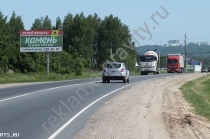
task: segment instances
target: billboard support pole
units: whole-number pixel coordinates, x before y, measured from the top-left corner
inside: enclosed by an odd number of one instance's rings
[[[46,53],[47,57],[47,74],[49,77],[49,52]]]

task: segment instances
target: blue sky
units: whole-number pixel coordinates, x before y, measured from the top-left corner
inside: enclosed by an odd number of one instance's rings
[[[82,12],[86,15],[97,13],[99,17],[103,18],[111,14],[118,17],[121,21],[123,23],[129,26],[130,32],[136,39],[140,45],[153,44],[163,44],[167,43],[167,40],[177,40],[175,39],[184,40],[185,29],[187,34],[187,42],[210,42],[210,1],[208,0],[197,1],[187,0],[178,0],[174,1],[170,0],[132,0],[128,1],[124,0],[59,0],[61,1],[55,0],[1,0],[0,10],[4,16],[12,17],[11,16],[14,10],[17,16],[21,16],[24,23],[25,29],[30,29],[35,19],[38,18],[45,17],[47,14],[51,20],[53,25],[55,25],[55,19],[59,16],[63,20],[65,16],[70,13],[74,15]],[[164,8],[169,14],[164,18],[159,17],[156,12],[160,13],[163,17],[167,13],[161,8]],[[155,13],[154,18],[158,24],[154,22],[151,17]],[[137,31],[141,37],[136,34],[135,35],[133,30]],[[146,30],[144,31],[140,30],[139,28]],[[146,32],[149,30],[150,34]],[[144,25],[146,24],[148,28]]]

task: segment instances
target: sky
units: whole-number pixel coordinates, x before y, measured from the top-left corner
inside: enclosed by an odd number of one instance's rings
[[[85,16],[96,13],[102,20],[106,16],[112,15],[120,19],[122,23],[128,26],[133,39],[137,45],[162,45],[168,43],[168,40],[178,40],[183,41],[185,33],[186,30],[187,42],[210,42],[210,7],[209,9],[210,1],[208,0],[196,1],[190,0],[145,0],[76,0],[32,0],[1,0],[0,11],[4,16],[8,16],[8,22],[13,12],[15,12],[17,16],[21,16],[25,29],[29,30],[36,19],[47,16],[51,19],[53,25],[55,25],[55,21],[57,17],[60,17],[62,21],[68,13],[75,15],[79,13],[83,12]]]

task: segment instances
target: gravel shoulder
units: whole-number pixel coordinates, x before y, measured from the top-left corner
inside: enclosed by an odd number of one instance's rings
[[[187,75],[169,77],[162,79],[158,79],[141,83],[131,87],[129,90],[123,91],[108,101],[93,115],[91,117],[87,122],[85,126],[75,135],[74,139],[142,139],[210,139],[210,123],[203,117],[196,115],[192,112],[193,108],[183,99],[182,94],[179,88],[186,82],[200,77],[206,75],[198,73],[199,74],[185,74]]]
[[[26,85],[35,84],[33,83],[11,83],[9,84],[0,84],[0,90],[2,88],[6,88],[18,86]]]

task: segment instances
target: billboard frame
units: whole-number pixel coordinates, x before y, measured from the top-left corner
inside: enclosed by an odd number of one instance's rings
[[[61,52],[63,49],[63,31],[61,30],[21,30],[20,33],[20,52]]]

